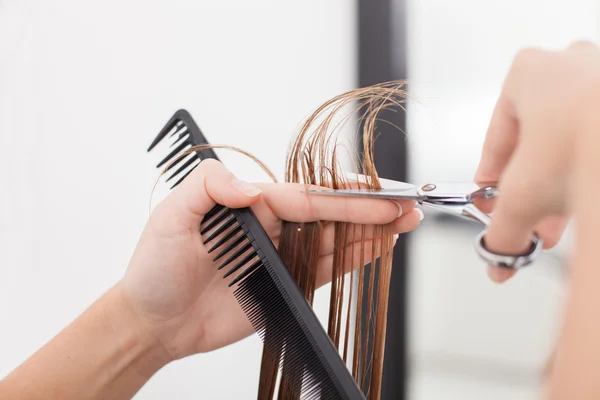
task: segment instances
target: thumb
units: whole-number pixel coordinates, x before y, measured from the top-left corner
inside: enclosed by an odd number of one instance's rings
[[[238,179],[218,161],[213,159],[205,159],[178,185],[165,201],[165,206],[172,209],[176,213],[183,224],[189,229],[197,229],[205,215],[217,204],[233,208],[248,207],[258,199],[261,193],[260,189]]]

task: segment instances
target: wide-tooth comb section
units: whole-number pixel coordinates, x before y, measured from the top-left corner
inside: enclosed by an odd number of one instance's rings
[[[178,165],[186,159],[186,156],[182,157],[175,157],[175,159],[166,167],[164,172],[166,172],[170,170]],[[174,173],[173,175],[175,175]]]
[[[252,243],[249,242],[236,251],[218,267],[219,271],[228,265],[245,252],[251,248],[252,248]],[[249,261],[247,257],[243,259],[245,260],[240,261],[241,265]],[[251,253],[251,257],[255,257],[255,253]]]
[[[174,140],[168,148],[172,149],[176,146],[178,146],[185,142],[188,144],[191,144],[189,140],[189,135],[188,135],[185,130],[184,133],[179,135],[176,140]],[[186,159],[187,155],[183,157],[177,157],[170,165],[166,167],[165,171],[167,171],[173,168],[181,162]]]
[[[213,262],[217,261],[218,260],[233,249],[244,241],[247,240],[246,236],[242,234],[233,241],[226,246],[213,260]],[[236,229],[232,230],[232,232],[242,230],[241,226]],[[227,237],[226,235],[225,238]]]
[[[208,250],[209,255],[211,253],[233,238],[236,234],[243,230],[243,228],[239,225],[230,231],[225,235],[215,244]],[[239,237],[236,241],[239,239],[240,241],[244,239],[245,235],[243,234],[239,236]],[[213,261],[217,260],[218,258],[222,257],[223,254],[220,253]],[[229,250],[229,246],[227,250],[228,252]]]
[[[253,259],[256,257],[256,252],[255,254],[254,252],[249,254],[241,260],[229,271],[222,278],[226,278],[247,264]]]
[[[224,232],[235,223],[237,222],[235,216],[231,216],[231,218],[226,222],[218,228],[206,239],[205,243],[209,242],[211,241]]]
[[[183,125],[183,129],[181,129],[174,131],[172,135],[169,136],[169,138],[173,138],[176,134],[177,136],[172,142],[170,147],[172,148],[176,145],[182,141],[182,139],[186,138],[190,135]]]
[[[226,210],[217,216],[211,218],[215,218],[213,220],[204,227],[202,229],[200,233],[203,235],[214,228],[226,218],[228,217],[231,218],[236,218],[231,213]],[[203,224],[210,218],[204,218]]]
[[[180,123],[169,137],[170,138],[171,138],[176,135],[180,136],[179,137],[176,141],[178,141],[182,137],[188,134],[188,131],[186,126],[184,123]]]
[[[240,281],[244,279],[259,268],[259,267],[263,266],[262,260],[259,260],[253,264],[245,270],[233,280],[232,281],[228,286],[231,287],[238,283]],[[239,269],[239,267],[235,269]]]
[[[193,153],[195,157],[188,158],[187,156],[181,157],[187,146],[193,147],[194,146],[209,144],[202,132],[190,114],[184,109],[180,109],[173,115],[161,130],[146,151],[150,151],[156,147],[159,143],[167,138],[171,141],[171,148],[176,147],[156,166],[159,168],[169,161],[173,161],[165,168],[165,172],[181,164],[185,164],[167,178],[166,182],[178,179],[169,189],[173,189],[181,183],[202,160],[210,159],[220,160],[212,148],[208,148],[197,150]]]
[[[188,146],[189,146],[189,142],[187,141],[183,141],[162,160],[159,163],[155,168],[159,168],[174,157],[181,152]]]
[[[220,204],[217,204],[204,216],[203,223],[206,221],[210,219],[217,214],[222,210],[228,207],[226,207]]]
[[[198,160],[197,156],[192,156],[182,165],[165,180],[165,182],[168,182],[183,171],[188,167],[192,165],[194,162],[198,162]],[[182,157],[173,163],[169,165],[170,166],[166,169],[168,170],[175,166],[177,164],[182,160],[185,159]]]
[[[186,173],[177,181],[172,185],[170,189],[172,189],[179,185],[195,168],[195,167],[186,172]]]
[[[159,143],[175,128],[175,132],[180,129],[181,125],[177,126],[180,121],[178,114],[179,113],[175,113],[165,125],[150,145],[147,150],[148,152],[152,150]]]

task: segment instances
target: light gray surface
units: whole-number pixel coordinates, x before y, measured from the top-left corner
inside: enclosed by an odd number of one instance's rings
[[[504,285],[497,285],[489,281],[485,273],[485,266],[472,252],[472,241],[478,229],[462,224],[436,221],[433,215],[427,215],[428,219],[419,230],[412,235],[410,280],[411,296],[411,354],[413,378],[411,384],[413,399],[428,399],[436,391],[429,386],[430,382],[452,398],[462,393],[455,391],[461,381],[466,391],[480,394],[487,389],[505,387],[498,394],[513,391],[524,393],[525,398],[536,389],[543,369],[554,344],[562,292],[561,278],[563,265],[554,256],[546,255]]]
[[[212,143],[235,145],[256,155],[281,178],[288,145],[299,124],[320,102],[354,87],[355,49],[355,2],[311,0],[284,2],[276,0],[197,1],[193,0],[84,2],[77,0],[0,0],[0,169],[4,172],[0,203],[0,379],[63,328],[122,275],[148,217],[148,206],[161,155],[144,151],[175,110],[187,107]],[[137,399],[256,399],[262,347],[259,337],[255,336],[229,347],[176,362],[161,370],[137,395]],[[243,156],[222,150],[222,160],[237,176],[248,181],[269,181],[259,167]],[[319,316],[327,316],[326,287],[314,307]],[[158,185],[154,205],[167,191],[168,185]]]
[[[504,285],[492,284],[487,278],[484,265],[471,248],[479,227],[434,220],[433,214],[427,214],[422,227],[411,235],[410,284],[411,342],[410,351],[412,363],[411,392],[410,400],[469,399],[504,400],[537,399],[540,376],[554,343],[561,310],[563,269],[568,255],[570,236],[554,251]],[[474,0],[451,2],[440,0],[411,0],[408,15],[410,101],[408,107],[408,143],[410,151],[411,182],[442,181],[462,181],[472,179],[479,160],[482,142],[503,80],[516,53],[523,47],[534,46],[557,49],[579,39],[598,40],[599,2],[590,0],[565,1],[551,0],[485,2]]]

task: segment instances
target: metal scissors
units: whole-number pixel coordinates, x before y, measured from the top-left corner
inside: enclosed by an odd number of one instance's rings
[[[498,254],[486,249],[485,238],[491,217],[479,209],[473,202],[479,199],[489,199],[497,197],[499,193],[498,188],[493,184],[480,187],[474,184],[460,183],[448,183],[415,185],[398,181],[379,178],[382,189],[378,190],[369,188],[353,189],[317,189],[307,190],[308,194],[350,197],[376,198],[392,200],[414,200],[421,205],[479,223],[484,228],[477,237],[475,243],[475,250],[482,259],[490,265],[510,269],[519,269],[532,263],[542,251],[543,241],[537,234],[533,234],[531,241],[531,246],[525,254],[512,255],[508,254]],[[347,174],[348,179],[358,182],[368,184],[366,176],[358,174]]]

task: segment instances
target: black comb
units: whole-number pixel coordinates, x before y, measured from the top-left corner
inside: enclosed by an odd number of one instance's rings
[[[209,252],[215,254],[214,261],[220,261],[219,269],[224,271],[224,275],[238,302],[263,342],[268,353],[273,357],[287,382],[303,399],[362,400],[366,399],[311,307],[293,279],[268,235],[251,208],[232,209],[217,204],[204,218],[200,228],[204,243],[210,247]],[[160,163],[159,167],[176,157],[189,146],[209,143],[186,110],[178,110],[153,142],[148,151],[153,148],[171,132],[171,137],[176,136],[171,153]],[[177,178],[176,186],[205,158],[219,159],[213,150],[202,150],[193,154],[187,168],[180,167],[169,179]],[[285,368],[281,368],[285,358]]]
[[[176,179],[171,188],[172,189],[184,180],[195,167],[199,164],[201,160],[210,158],[218,160],[216,153],[210,148],[197,151],[185,157],[179,157],[184,151],[193,146],[208,144],[208,142],[188,111],[180,109],[173,115],[156,137],[147,150],[149,152],[157,145],[166,138],[172,139],[171,151],[166,157],[161,160],[157,166],[159,168],[176,158],[174,162],[167,167],[167,171],[171,170],[177,167],[166,180],[167,182]]]

